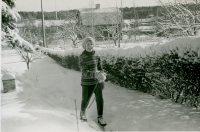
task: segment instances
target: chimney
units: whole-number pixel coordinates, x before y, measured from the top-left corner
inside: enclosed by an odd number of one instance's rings
[[[96,9],[100,9],[100,4],[96,4]]]

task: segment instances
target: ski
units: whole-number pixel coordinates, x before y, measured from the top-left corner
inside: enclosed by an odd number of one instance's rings
[[[88,120],[87,122],[89,126],[95,129],[97,129],[97,128],[101,131],[103,131],[104,132],[105,130],[104,126],[100,125],[97,121],[97,119],[95,120],[96,119],[92,120]],[[98,131],[98,130],[97,130],[97,131]]]
[[[88,125],[92,128],[96,129],[97,127],[100,131],[104,131],[102,132],[106,131],[105,128],[105,126],[102,126],[99,122],[98,124],[98,119],[92,119],[94,120],[89,119],[83,120],[79,118],[81,122],[85,122],[89,124]],[[77,116],[73,114],[72,114],[70,115]]]
[[[87,119],[83,119],[79,118],[81,120],[79,121],[86,122],[87,122]],[[74,114],[70,114],[72,115],[76,117],[76,115]]]
[[[98,123],[98,119],[94,119],[93,121],[100,127],[102,131],[105,131],[105,126],[107,125],[100,125],[102,124]]]
[[[79,119],[83,122],[87,122],[87,119]]]

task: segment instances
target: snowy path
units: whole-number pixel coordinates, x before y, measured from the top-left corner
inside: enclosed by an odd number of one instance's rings
[[[1,93],[1,131],[4,132],[49,132],[56,132],[77,131],[77,127],[76,120],[75,116],[70,114],[75,114],[74,105],[72,111],[69,107],[65,108],[65,106],[70,106],[67,102],[68,98],[64,94],[60,93],[60,95],[64,102],[62,107],[59,103],[59,90],[55,92],[55,78],[53,78],[61,73],[52,72],[56,69],[51,69],[52,67],[48,63],[44,64],[46,60],[50,60],[49,58],[45,58],[36,62],[31,66],[32,70],[26,71],[26,63],[21,61],[20,57],[14,50],[9,50],[2,53],[2,71],[10,71],[16,74],[16,81],[17,87],[16,91],[11,91],[8,93]],[[83,123],[79,122],[79,131],[95,131],[97,128],[91,128],[87,123]],[[49,87],[53,89],[45,91],[47,89],[43,89],[43,86],[49,86],[49,80],[54,84]],[[58,68],[59,66],[51,61],[52,65]],[[36,74],[38,74],[38,83],[35,79]],[[41,63],[45,67],[40,67]],[[57,104],[53,104],[55,100]],[[47,78],[47,80],[42,81],[42,80]],[[48,67],[44,68],[48,65],[50,69]],[[39,69],[39,74],[37,69],[37,68]],[[51,81],[50,79],[53,79],[54,81]]]
[[[31,69],[22,74],[17,76],[18,84],[18,89],[23,89],[23,91],[17,90],[20,92],[11,92],[6,94],[2,94],[2,126],[3,130],[19,132],[34,131],[38,131],[45,132],[45,130],[49,132],[58,131],[60,132],[68,130],[76,131],[77,129],[75,116],[70,114],[75,114],[75,106],[74,101],[76,98],[78,110],[80,110],[81,96],[81,92],[80,79],[81,73],[73,70],[66,69],[56,64],[52,59],[45,57],[45,58],[38,60],[31,65]],[[104,110],[104,117],[108,123],[107,129],[115,131],[159,131],[200,131],[200,110],[190,108],[176,104],[168,100],[161,100],[147,94],[136,91],[126,89],[115,85],[109,82],[106,82],[104,92],[105,107]],[[91,119],[96,118],[96,106],[95,102],[87,112],[87,117]],[[84,123],[79,122],[79,130],[86,131],[94,130]],[[14,102],[9,102],[9,100],[14,100]],[[13,128],[9,127],[11,123]]]

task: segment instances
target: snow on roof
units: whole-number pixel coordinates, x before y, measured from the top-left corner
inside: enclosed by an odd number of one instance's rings
[[[81,9],[79,10],[81,19],[82,19],[82,24],[85,25],[106,25],[115,24],[119,24],[121,19],[120,20],[120,16],[121,12],[120,9],[113,7],[115,8],[100,8],[102,9],[91,8]]]

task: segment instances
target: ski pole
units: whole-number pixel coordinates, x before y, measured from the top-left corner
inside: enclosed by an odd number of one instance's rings
[[[90,107],[93,103],[95,99],[95,96],[93,100],[91,103],[88,107],[89,110]]]
[[[88,110],[90,108],[96,98],[95,96],[92,101],[88,107]]]
[[[77,114],[77,110],[76,99],[75,102],[75,106],[76,114],[77,126],[78,132],[79,132],[78,121],[77,117],[78,119]]]
[[[84,110],[84,112],[87,107],[92,96],[95,90],[96,89],[99,82],[98,80],[93,91],[89,98],[89,100],[87,102],[86,106]]]

